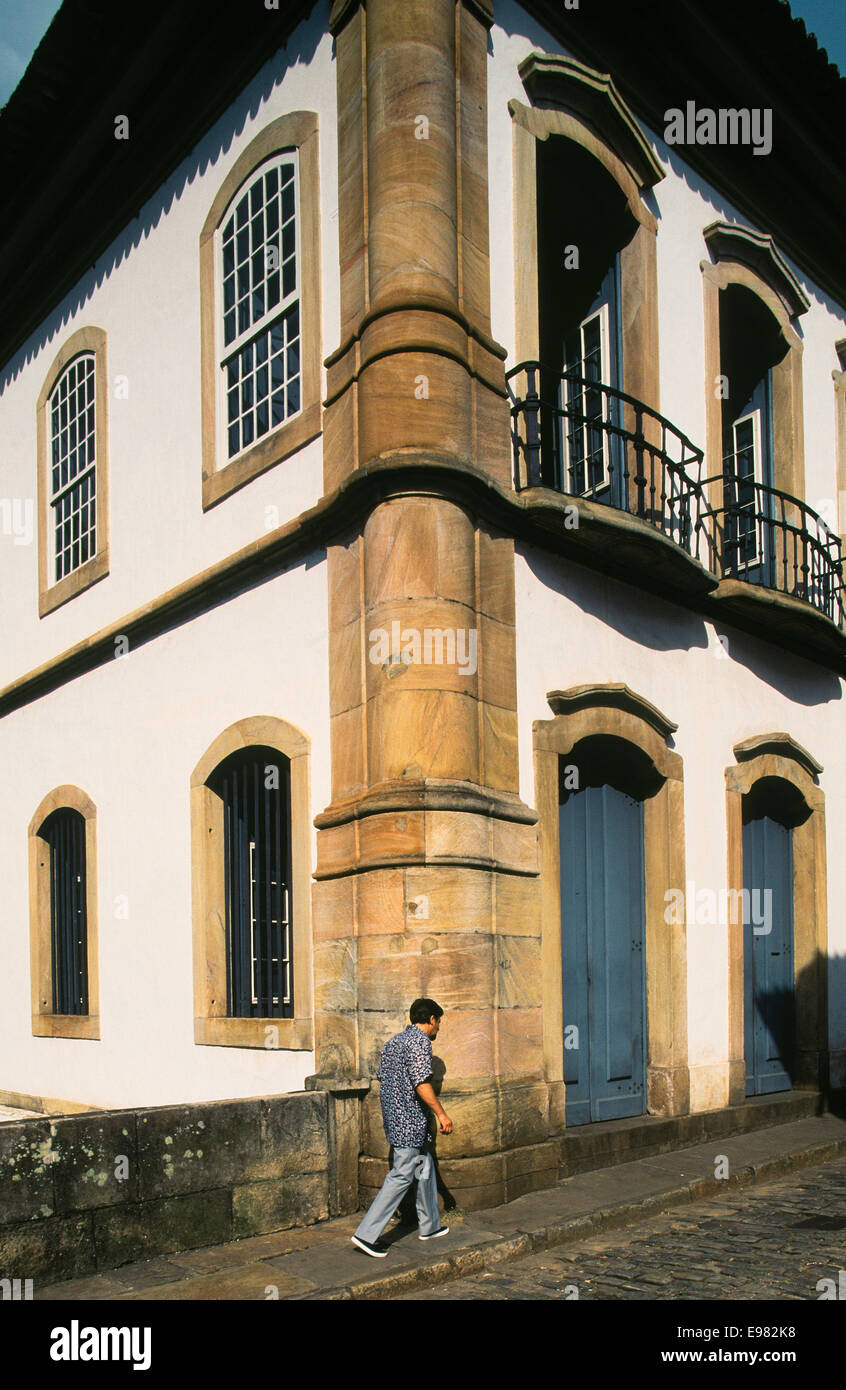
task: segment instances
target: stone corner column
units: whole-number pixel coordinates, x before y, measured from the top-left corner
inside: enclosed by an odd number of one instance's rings
[[[432,996],[446,1011],[437,1045],[443,1101],[457,1128],[438,1140],[442,1177],[462,1208],[485,1206],[555,1182],[558,1169],[543,1062],[541,956],[536,815],[519,797],[517,718],[514,544],[480,514],[491,485],[511,489],[511,449],[503,350],[490,339],[487,143],[487,32],[491,7],[480,0],[368,0],[335,5],[340,166],[341,343],[329,359],[323,459],[326,491],[355,485],[361,519],[328,550],[332,801],[316,819],[318,855],[314,886],[315,1042],[319,1073],[335,1077],[372,1075],[385,1040],[405,1026],[414,997]],[[382,1179],[386,1153],[376,1087],[362,1104],[362,1196]]]

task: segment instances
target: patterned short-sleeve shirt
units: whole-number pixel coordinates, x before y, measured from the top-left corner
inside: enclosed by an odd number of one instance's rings
[[[415,1087],[428,1080],[432,1073],[432,1042],[417,1025],[411,1024],[402,1032],[392,1037],[386,1044],[381,1055],[378,1077],[380,1081],[380,1098],[386,1137],[394,1148],[423,1147],[428,1135],[428,1108],[416,1093]]]

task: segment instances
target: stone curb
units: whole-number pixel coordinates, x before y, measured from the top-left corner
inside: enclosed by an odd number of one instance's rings
[[[568,1220],[560,1221],[499,1240],[487,1239],[447,1257],[434,1259],[429,1263],[301,1296],[296,1301],[376,1300],[386,1299],[460,1278],[558,1246],[574,1242],[604,1231],[627,1226],[680,1205],[709,1198],[732,1187],[737,1188],[768,1182],[805,1167],[819,1165],[846,1153],[846,1138],[832,1140],[745,1166],[726,1179],[696,1179],[687,1184],[635,1201],[622,1203]]]

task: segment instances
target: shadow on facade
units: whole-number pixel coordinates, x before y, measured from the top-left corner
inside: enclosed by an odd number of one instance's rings
[[[836,674],[795,654],[787,664],[780,648],[774,650],[765,643],[734,628],[727,628],[715,623],[715,630],[720,638],[724,640],[723,649],[727,658],[748,669],[754,675],[793,702],[808,707],[842,699],[840,679]]]
[[[831,1022],[840,1018],[846,1002],[846,956],[840,955],[825,957],[818,951],[814,961],[799,972],[794,990],[772,990],[759,996],[755,1005],[761,1018],[768,1026],[793,1087],[808,1083],[807,1069],[800,1066],[800,1054],[809,1052],[809,1043],[801,1037],[801,1028],[797,1028],[797,1011],[801,1010],[803,1000],[812,1001],[822,973],[824,979],[827,970],[828,1027],[821,1023],[820,1052],[828,1047],[827,1040],[832,1035]],[[825,1063],[820,1069],[818,1114],[828,1112],[846,1119],[846,1087],[836,1085],[838,1077],[833,1077]]]
[[[581,610],[632,641],[655,651],[707,649],[709,644],[706,625],[701,617],[655,595],[644,596],[642,592],[631,589],[623,582],[599,571],[589,570],[574,562],[556,559],[515,547],[531,571],[545,587],[566,598]],[[572,641],[572,634],[567,635],[562,625],[562,640]]]

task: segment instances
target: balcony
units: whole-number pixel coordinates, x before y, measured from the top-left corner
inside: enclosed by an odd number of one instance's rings
[[[640,558],[638,581],[665,593],[670,578],[691,598],[697,595],[742,627],[787,640],[793,647],[846,660],[846,621],[840,540],[810,506],[795,497],[738,474],[727,459],[724,474],[703,479],[703,452],[669,421],[635,398],[589,377],[549,370],[536,362],[524,362],[509,372],[515,490],[528,497],[537,489],[561,495],[578,506],[578,526],[573,531],[571,553],[632,581],[631,563]],[[665,552],[668,545],[678,554],[675,565]],[[588,534],[576,539],[586,522]]]

